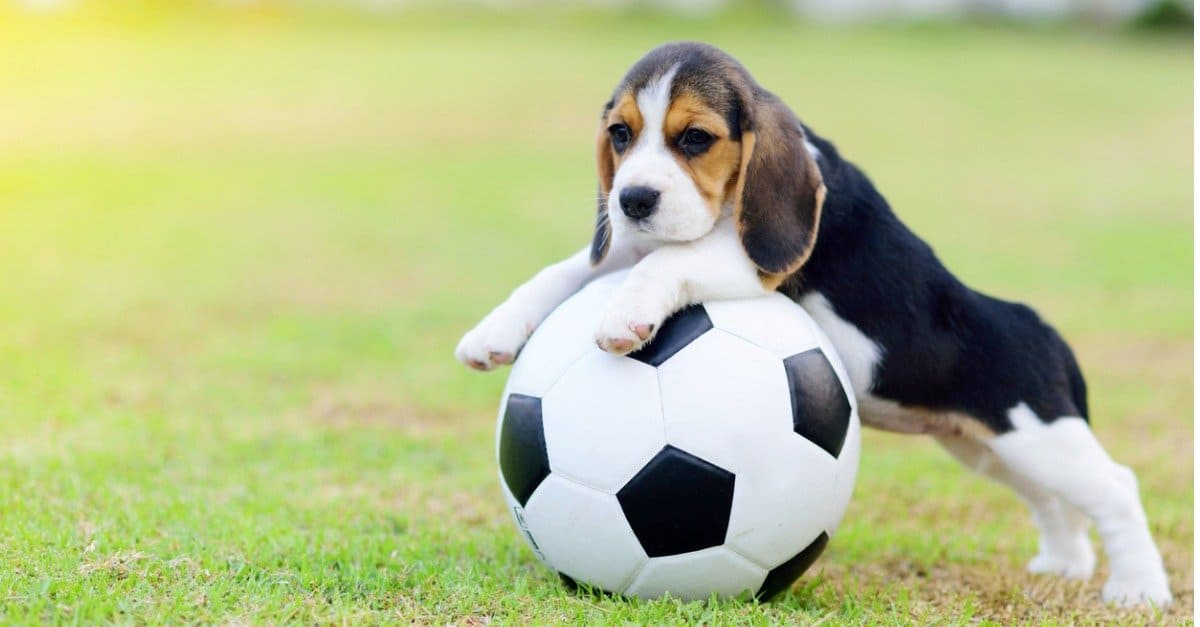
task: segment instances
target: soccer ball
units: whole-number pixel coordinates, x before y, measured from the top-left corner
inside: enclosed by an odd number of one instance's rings
[[[801,307],[779,293],[749,300],[712,302],[688,307],[668,320],[651,343],[627,357],[602,352],[592,341],[597,318],[627,272],[598,278],[555,310],[532,336],[514,365],[501,404],[497,436],[497,452],[502,490],[521,533],[538,558],[570,584],[582,583],[610,592],[651,599],[667,593],[682,599],[752,595],[765,600],[789,587],[823,551],[851,497],[859,455],[859,419],[846,374],[827,339]]]

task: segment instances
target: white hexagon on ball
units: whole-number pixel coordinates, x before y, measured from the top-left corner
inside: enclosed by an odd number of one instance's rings
[[[667,594],[680,599],[689,601],[706,599],[715,594],[721,597],[731,597],[746,593],[752,594],[762,586],[768,571],[725,547],[715,547],[681,555],[653,559],[643,567],[624,593],[637,597],[651,599]]]
[[[621,272],[592,282],[550,315],[517,359],[500,412],[497,452],[507,501],[526,540],[552,568],[578,582],[633,596],[653,597],[667,592],[684,599],[737,595],[749,589],[764,599],[787,589],[821,554],[851,498],[859,452],[859,425],[854,398],[834,349],[803,309],[782,295],[690,306],[666,322],[650,345],[627,357],[610,356],[594,346],[593,336],[599,315],[625,276]]]
[[[819,346],[820,339],[807,324],[807,315],[797,311],[797,304],[781,294],[775,293],[755,299],[716,301],[705,304],[705,308],[713,322],[714,327],[739,337],[781,358],[796,354]]]
[[[550,476],[534,493],[524,510],[524,517],[531,537],[552,567],[571,578],[608,590],[623,590],[648,559],[637,539],[625,523],[615,497],[558,477]]]
[[[659,393],[657,374],[653,368],[635,361],[606,354],[595,349],[571,366],[543,399],[543,419],[550,466],[553,471],[600,490],[614,493],[665,445],[660,403],[656,403]]]
[[[756,449],[759,444],[783,437],[792,431],[792,419],[785,372],[780,360],[761,348],[719,330],[713,330],[696,339],[658,368],[667,441],[733,472],[760,455]],[[700,364],[736,364],[736,373],[721,367],[696,367]]]

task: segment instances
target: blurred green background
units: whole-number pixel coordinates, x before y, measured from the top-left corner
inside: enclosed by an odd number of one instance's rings
[[[1094,426],[1115,457],[1138,472],[1153,532],[1163,548],[1178,602],[1161,621],[1189,621],[1193,610],[1192,36],[1062,19],[1038,23],[933,19],[823,24],[765,5],[692,12],[639,8],[516,9],[118,3],[0,8],[0,565],[0,621],[403,622],[912,622],[1152,620],[1103,607],[1097,599],[1104,568],[1091,583],[1070,584],[1024,574],[1037,542],[1027,512],[1009,493],[967,473],[926,440],[868,433],[856,496],[838,538],[798,587],[775,604],[636,602],[568,595],[520,543],[496,490],[491,437],[503,374],[471,374],[451,358],[457,338],[522,280],[585,243],[593,216],[592,139],[600,106],[626,68],[650,47],[672,39],[698,39],[724,47],[867,173],[903,217],[969,285],[1036,306],[1074,345],[1090,383]]]

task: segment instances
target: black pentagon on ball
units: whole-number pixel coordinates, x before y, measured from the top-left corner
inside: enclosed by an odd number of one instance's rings
[[[666,320],[652,341],[637,351],[630,353],[629,357],[655,367],[659,366],[714,326],[702,305],[696,304],[683,309]]]
[[[762,601],[766,601],[786,590],[811,566],[827,546],[829,537],[824,531],[819,536],[797,554],[769,572],[764,582],[755,596]]]
[[[634,534],[650,558],[686,553],[723,544],[729,523],[734,491],[735,477],[732,473],[669,444],[644,466],[616,495]]]
[[[849,424],[851,407],[845,391],[825,354],[818,348],[799,353],[783,360],[790,388],[793,422],[795,432],[817,445],[835,457],[839,455],[844,443]]]
[[[541,398],[520,394],[510,394],[507,400],[499,437],[499,465],[505,482],[514,497],[523,507],[540,483],[549,475],[550,471],[543,427]]]

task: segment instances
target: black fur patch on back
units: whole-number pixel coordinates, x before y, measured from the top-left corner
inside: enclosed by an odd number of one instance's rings
[[[834,145],[806,129],[806,135],[822,154],[818,162],[827,190],[816,245],[806,264],[780,286],[780,290],[796,299],[815,291],[825,296],[839,317],[854,325],[882,349],[872,394],[905,405],[926,409],[956,411],[975,417],[997,434],[1012,430],[1007,411],[1025,402],[1043,421],[1066,416],[1088,417],[1085,382],[1071,351],[1062,338],[1029,307],[984,295],[965,286],[944,267],[929,246],[904,226],[864,173],[840,156]]]

